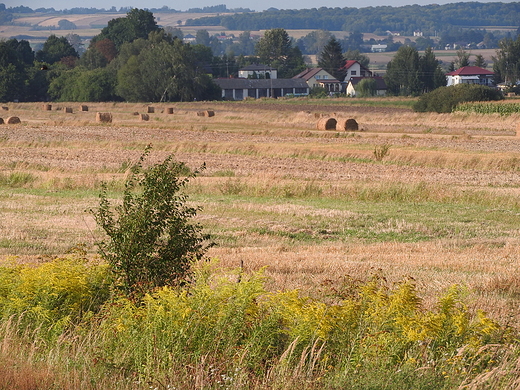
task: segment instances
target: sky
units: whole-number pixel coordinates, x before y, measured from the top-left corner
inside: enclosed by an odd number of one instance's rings
[[[91,0],[87,1],[81,0],[0,0],[0,3],[4,3],[8,7],[25,6],[35,9],[43,7],[46,8],[54,8],[57,10],[69,9],[79,7],[105,9],[109,9],[113,6],[118,9],[122,7],[142,8],[160,8],[164,6],[177,10],[184,11],[190,8],[202,8],[206,6],[212,6],[220,4],[226,4],[227,8],[231,9],[240,7],[247,8],[257,11],[261,11],[272,7],[280,9],[302,9],[326,7],[352,7],[359,8],[373,6],[401,6],[414,4],[425,5],[434,3],[439,4],[455,3],[460,1],[454,0],[448,1],[438,0],[389,0],[265,0],[261,1],[255,0],[192,0],[188,2],[183,1],[147,0]]]

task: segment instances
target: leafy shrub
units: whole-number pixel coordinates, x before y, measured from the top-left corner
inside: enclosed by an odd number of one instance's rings
[[[99,243],[101,256],[107,261],[114,274],[116,286],[120,288],[126,293],[139,296],[153,288],[181,283],[187,280],[193,260],[202,258],[210,244],[206,244],[209,236],[201,233],[202,226],[190,223],[190,219],[194,217],[199,209],[186,206],[187,195],[178,193],[198,171],[191,173],[184,163],[174,161],[171,155],[162,162],[147,168],[143,168],[144,161],[150,150],[149,146],[137,163],[131,167],[131,173],[126,182],[122,204],[116,207],[114,213],[108,199],[106,183],[102,185],[99,208],[92,212],[98,224],[107,234],[108,240]]]
[[[457,104],[465,102],[499,100],[504,98],[500,91],[485,86],[468,84],[458,84],[454,86],[441,87],[420,96],[419,99],[413,107],[414,111],[421,112],[427,112],[431,111],[441,113],[449,113],[453,111]]]

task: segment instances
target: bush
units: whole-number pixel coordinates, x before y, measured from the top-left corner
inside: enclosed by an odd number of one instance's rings
[[[183,163],[173,161],[173,156],[144,170],[143,163],[150,150],[149,146],[136,165],[132,165],[130,175],[126,182],[122,205],[115,207],[116,215],[112,210],[108,199],[106,183],[102,185],[101,199],[99,208],[92,211],[97,223],[108,234],[108,241],[99,242],[100,254],[108,263],[114,274],[116,286],[125,292],[136,297],[154,288],[182,283],[187,280],[193,260],[201,259],[210,245],[206,243],[210,236],[202,234],[200,225],[190,223],[190,219],[194,217],[199,209],[186,206],[187,195],[178,193],[198,171],[191,173],[188,167]]]
[[[485,86],[468,84],[458,84],[454,86],[444,87],[438,88],[431,92],[422,95],[413,107],[414,111],[421,112],[428,112],[449,113],[453,111],[457,104],[465,102],[499,100],[504,99],[500,91]]]

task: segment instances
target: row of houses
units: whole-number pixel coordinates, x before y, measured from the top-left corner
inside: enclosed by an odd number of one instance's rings
[[[331,94],[340,93],[345,93],[349,96],[356,97],[356,87],[363,79],[370,78],[376,80],[376,95],[381,96],[386,95],[387,87],[383,78],[375,75],[368,69],[355,60],[349,60],[344,66],[345,77],[342,81],[335,78],[322,68],[309,68],[290,79],[278,79],[276,69],[263,65],[251,65],[240,69],[238,78],[224,78],[215,80],[222,90],[222,98],[229,100],[242,100],[246,98],[253,98],[257,99],[262,97],[277,98],[287,96],[307,96],[312,88],[321,87]],[[467,66],[446,74],[448,86],[461,83],[493,86],[493,77],[494,73],[485,69],[473,66]]]

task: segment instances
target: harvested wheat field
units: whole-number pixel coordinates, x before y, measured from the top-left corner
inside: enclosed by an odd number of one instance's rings
[[[81,245],[92,258],[101,235],[89,210],[97,206],[101,181],[107,181],[112,198],[120,197],[127,168],[137,161],[148,143],[153,147],[149,163],[157,162],[171,154],[194,169],[207,166],[188,186],[189,202],[202,207],[197,218],[217,244],[208,254],[223,266],[254,271],[267,266],[268,286],[271,290],[298,289],[317,295],[322,284],[340,284],[347,275],[364,281],[379,273],[391,281],[413,278],[426,302],[453,284],[461,284],[467,287],[468,302],[492,316],[519,326],[520,312],[517,302],[520,290],[520,138],[515,135],[520,116],[415,113],[400,104],[380,106],[377,100],[366,106],[354,106],[347,100],[336,99],[321,101],[208,102],[155,104],[151,114],[146,104],[89,103],[86,112],[73,103],[54,104],[45,110],[42,103],[9,103],[9,116],[19,117],[21,124],[0,124],[0,143],[1,255],[4,260],[16,256],[19,261],[44,261]],[[356,132],[317,129],[316,123],[320,117],[353,118],[360,126]],[[96,113],[105,113],[112,121],[96,121]],[[198,116],[199,112],[214,112],[214,116]],[[148,121],[140,120],[140,114],[148,114]],[[75,108],[67,114],[65,107]]]

